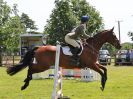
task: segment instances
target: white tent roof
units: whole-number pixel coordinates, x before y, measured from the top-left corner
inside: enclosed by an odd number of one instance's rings
[[[20,37],[34,37],[39,36],[43,36],[45,34],[32,34],[29,33],[25,34],[21,34]]]

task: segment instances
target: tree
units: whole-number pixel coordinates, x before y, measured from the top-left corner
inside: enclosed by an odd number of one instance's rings
[[[1,46],[5,48],[5,50],[7,50],[9,52],[13,52],[17,50],[18,52],[19,42],[20,34],[25,33],[28,28],[31,32],[31,30],[35,30],[37,29],[35,25],[34,26],[35,22],[33,21],[31,21],[33,20],[29,18],[28,15],[25,16],[28,18],[26,21],[23,21],[26,19],[23,18],[25,17],[20,17],[18,14],[17,4],[14,4],[12,9],[11,7],[7,5],[7,3],[2,0],[0,0],[0,48],[1,48]],[[0,50],[0,65],[1,63],[2,56],[1,49],[0,49]],[[21,20],[23,19],[24,19],[24,20]],[[26,22],[27,21],[27,23],[24,22]]]
[[[47,34],[49,34],[48,39],[48,43],[52,44],[56,44],[55,43],[57,40],[61,42],[63,41],[64,43],[64,36],[71,31],[73,27],[74,27],[78,24],[79,24],[81,16],[84,15],[89,15],[91,18],[89,22],[89,27],[87,29],[87,33],[91,35],[92,34],[97,30],[101,29],[103,27],[102,18],[100,16],[98,11],[96,11],[96,9],[89,5],[90,4],[86,2],[86,0],[55,0],[55,7],[50,16],[50,19],[46,22],[48,22],[44,29],[44,33]]]
[[[27,32],[30,32],[34,30],[37,30],[37,28],[34,21],[31,19],[30,19],[28,15],[24,13],[22,13],[21,18],[21,22],[25,27]]]
[[[120,48],[125,50],[126,48],[126,50],[129,49],[133,49],[133,44],[128,42],[126,42],[120,45],[122,45],[122,48]]]
[[[17,49],[18,49],[19,44],[20,34],[21,34],[25,33],[25,29],[23,24],[21,23],[20,18],[19,16],[13,16],[15,17],[11,17],[9,21],[5,23],[4,27],[2,31],[4,35],[6,32],[6,36],[5,34],[3,44],[6,45],[6,49],[7,49],[12,52],[13,52]]]
[[[2,31],[6,22],[9,20],[11,11],[10,7],[6,4],[7,3],[2,0],[0,0],[0,37],[1,41],[0,39],[0,45],[3,46],[3,42],[2,42],[4,39],[4,35],[5,35]]]
[[[130,31],[129,30],[128,35],[131,39],[133,42],[133,32]]]
[[[22,24],[20,20],[20,18],[17,13],[18,12],[17,5],[18,4],[14,4],[13,9],[8,6],[6,2],[2,2],[1,0],[1,7],[0,5],[1,11],[2,11],[0,16],[1,20],[0,31],[1,39],[0,44],[6,48],[7,50],[11,52],[18,48],[19,39],[19,35],[22,33],[24,33],[24,29],[25,30],[23,25]]]
[[[0,0],[0,67],[2,63],[2,49],[4,45],[3,42],[5,34],[2,32],[2,29],[5,27],[3,27],[6,22],[7,22],[10,17],[10,13],[11,11],[10,7],[6,4],[7,3],[2,0]]]
[[[76,18],[76,15],[79,21],[82,15],[86,15],[90,16],[89,25],[87,29],[88,34],[93,35],[97,33],[97,31],[99,31],[103,29],[104,25],[102,22],[102,17],[101,17],[99,12],[85,0],[71,0],[72,2],[72,6],[73,4],[72,9]]]
[[[116,48],[115,50],[114,46],[110,45],[112,44],[106,43],[102,46],[103,51],[104,49],[109,51],[110,55],[113,56],[116,52]]]
[[[10,8],[5,1],[4,3],[3,0],[0,0],[0,36],[1,40],[0,41],[0,45],[5,47],[7,50],[11,52],[17,49],[18,49],[19,43],[19,38],[20,34],[25,33],[26,33],[27,28],[28,29],[31,30],[35,30],[37,29],[35,25],[34,26],[35,22],[31,20],[33,19],[28,18],[30,17],[29,16],[23,13],[21,18],[18,14],[18,12],[19,12],[17,7],[18,7],[16,3],[15,5],[14,3],[13,8]]]
[[[19,12],[17,7],[19,6],[16,4],[14,4],[13,7],[12,12],[13,12],[15,16],[19,16],[18,13]]]
[[[64,38],[62,37],[64,37],[66,33],[70,32],[70,31],[73,27],[74,26],[76,25],[76,21],[73,15],[72,10],[69,5],[70,1],[69,3],[69,0],[67,0],[63,1],[65,0],[57,1],[59,0],[55,1],[55,6],[56,8],[51,12],[53,12],[50,17],[50,20],[46,21],[49,23],[45,26],[45,32],[43,33],[49,34],[49,38],[51,39],[48,39],[48,42],[51,44],[56,44],[54,43],[58,40],[59,41],[63,41]]]
[[[8,19],[9,19],[11,11],[10,7],[6,4],[7,3],[2,0],[0,0],[0,26],[1,28]]]

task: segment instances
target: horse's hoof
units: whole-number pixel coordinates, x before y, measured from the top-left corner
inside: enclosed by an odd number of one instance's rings
[[[23,90],[27,87],[23,86],[22,85],[21,90]]]

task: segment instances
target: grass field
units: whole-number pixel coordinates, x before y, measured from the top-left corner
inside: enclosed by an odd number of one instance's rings
[[[133,99],[133,67],[129,66],[120,66],[116,67],[112,66],[108,66],[108,81],[107,81],[105,90],[102,92],[100,89],[100,81],[88,82],[89,83],[83,82],[82,82],[79,80],[63,80],[63,93],[65,96],[69,96],[72,99]],[[26,90],[22,91],[20,89],[23,84],[24,84],[23,81],[25,79],[27,72],[27,70],[26,69],[22,71],[14,76],[10,77],[10,76],[6,74],[6,69],[4,68],[0,68],[0,99],[51,99],[51,95],[53,87],[53,81],[52,79],[42,80],[32,80],[29,86]]]

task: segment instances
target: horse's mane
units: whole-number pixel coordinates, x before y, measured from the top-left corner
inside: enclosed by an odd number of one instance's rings
[[[97,33],[93,36],[93,38],[97,37],[103,33],[107,32],[109,30],[104,30],[102,31],[101,31]]]
[[[109,30],[104,30],[102,31],[101,31],[95,34],[94,36],[87,39],[87,42],[90,42],[101,35],[103,33],[107,32]]]

